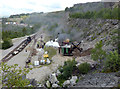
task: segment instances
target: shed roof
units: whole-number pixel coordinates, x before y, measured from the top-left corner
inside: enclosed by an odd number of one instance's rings
[[[56,47],[60,47],[59,43],[57,42],[49,41],[44,45],[49,46]]]

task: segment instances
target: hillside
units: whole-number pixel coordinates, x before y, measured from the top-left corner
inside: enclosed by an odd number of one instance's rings
[[[65,11],[55,12],[41,14],[37,14],[31,15],[25,20],[25,23],[32,24],[36,24],[37,26],[37,24],[42,27],[43,25],[44,27],[44,29],[42,30],[49,31],[50,35],[54,35],[53,37],[57,36],[57,33],[61,33],[62,36],[66,34],[68,36],[66,37],[71,37],[72,35],[72,39],[71,40],[77,39],[77,37],[82,38],[81,37],[81,33],[83,35],[82,33],[84,29],[89,29],[87,30],[93,29],[93,31],[96,31],[95,28],[98,30],[102,28],[100,27],[105,27],[103,26],[108,22],[109,24],[110,20],[105,20],[107,19],[111,19],[109,18],[113,19],[117,17],[119,17],[114,14],[117,14],[118,12],[118,10],[114,11],[114,9],[112,11],[116,12],[114,13],[113,13],[116,17],[113,18],[112,16],[105,16],[105,18],[99,17],[98,15],[102,13],[103,13],[103,16],[105,12],[107,13],[105,14],[110,14],[106,12],[107,11],[111,8],[110,7],[114,8],[115,7],[116,3],[109,3],[105,2],[107,3],[99,2],[92,2],[94,3],[77,4],[76,4],[72,7],[65,9]],[[70,16],[79,12],[80,13],[90,14],[86,12],[90,11],[88,12],[95,11],[93,12],[98,11],[99,11],[96,16],[95,19],[91,17],[86,16],[86,17],[82,18],[84,17],[79,17],[75,18]],[[115,19],[114,23],[116,21]],[[104,28],[102,29],[106,30]],[[88,37],[90,35],[89,33]],[[89,19],[91,20],[86,20]],[[75,35],[76,37],[74,37]],[[104,21],[104,24],[103,23]],[[91,26],[92,25],[94,26]],[[100,26],[97,26],[98,25]]]
[[[115,87],[120,86],[120,60],[119,56],[120,50],[120,36],[119,38],[120,30],[119,26],[120,24],[120,9],[118,6],[120,3],[112,2],[93,2],[89,3],[81,3],[73,5],[73,7],[66,7],[64,11],[60,11],[47,13],[36,13],[15,15],[11,15],[6,21],[15,21],[19,17],[19,24],[27,24],[27,26],[20,26],[4,24],[5,28],[4,27],[3,35],[2,39],[6,40],[6,38],[11,38],[11,39],[36,33],[35,37],[33,38],[31,43],[26,46],[27,48],[23,49],[24,51],[17,55],[7,62],[7,64],[12,65],[16,63],[23,67],[26,66],[33,69],[25,76],[31,81],[28,86],[43,87],[51,88],[52,87],[75,87],[109,87]],[[42,64],[38,66],[34,66],[34,62],[37,61],[42,60],[44,54],[48,54],[50,57],[50,64]],[[42,41],[45,45],[45,43],[49,42],[53,43],[55,39],[58,44],[60,44],[58,48],[53,46],[49,47],[42,45]],[[62,53],[60,54],[60,48],[61,52],[66,52],[62,48],[66,47],[67,53],[67,47],[70,51],[69,52],[73,52],[71,56],[66,56]],[[26,58],[30,58],[30,64],[27,64],[28,59]],[[30,51],[31,55],[28,55]],[[49,57],[45,58],[48,60]],[[17,58],[21,61],[16,60]],[[65,43],[66,45],[61,45]],[[14,30],[17,28],[18,30]],[[65,41],[69,41],[68,43]],[[70,44],[70,48],[68,47]],[[52,58],[51,56],[52,53]]]
[[[48,33],[48,39],[55,39],[57,36],[60,42],[64,41],[67,38],[69,38],[71,42],[78,41],[76,42],[80,42],[83,41],[83,45],[80,46],[85,50],[89,49],[90,48],[94,48],[97,50],[97,46],[95,45],[101,41],[103,46],[102,49],[104,49],[103,54],[102,51],[98,46],[98,49],[101,51],[96,51],[95,54],[95,60],[100,60],[98,55],[102,55],[103,56],[104,51],[109,54],[110,52],[114,52],[114,50],[118,50],[119,45],[118,41],[119,37],[118,35],[119,29],[119,8],[117,8],[118,3],[110,3],[94,2],[96,3],[77,4],[76,4],[72,7],[64,9],[66,10],[64,11],[48,13],[40,15],[39,14],[35,15],[31,15],[30,17],[26,19],[26,23],[30,23],[31,24],[35,23],[40,25],[43,29],[43,31]],[[110,86],[116,86],[118,80],[116,80],[115,73],[116,72],[112,73],[101,72],[101,71],[105,71],[104,68],[106,68],[103,66],[107,66],[104,63],[105,59],[109,60],[105,57],[106,58],[102,58],[102,63],[100,63],[100,67],[99,67],[95,70],[98,71],[98,72],[94,74],[95,71],[87,75],[85,75],[84,80],[80,79],[76,86],[79,87],[83,85],[88,86],[86,85],[93,86],[103,86],[101,87]],[[85,61],[86,59],[90,60],[91,58],[90,56],[86,56],[84,57],[74,59],[78,61],[83,58]],[[76,15],[76,13],[81,13],[76,17],[70,15]],[[114,84],[112,85],[110,81],[111,81],[114,80],[113,82]],[[102,81],[104,80],[100,80],[104,78],[106,80]],[[68,80],[65,82],[63,83],[68,83]],[[107,80],[107,78],[110,78],[110,80]],[[106,71],[110,71],[109,69]],[[80,16],[84,15],[83,16],[83,17]],[[111,67],[111,65],[108,66]],[[58,35],[59,32],[59,37]],[[116,65],[118,64],[113,64]],[[103,82],[105,83],[100,83]],[[94,77],[95,75],[95,79]]]

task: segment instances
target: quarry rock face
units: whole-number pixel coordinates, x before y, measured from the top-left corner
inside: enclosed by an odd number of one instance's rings
[[[75,31],[73,32],[74,36],[72,38],[78,37],[77,38],[79,37],[79,40],[82,39],[80,40],[84,39],[88,41],[94,41],[92,40],[99,38],[97,37],[101,36],[101,34],[106,33],[106,35],[107,37],[107,33],[108,33],[113,30],[116,29],[120,28],[119,27],[119,21],[115,19],[110,20],[112,19],[95,19],[97,20],[93,19],[82,19],[76,18],[78,19],[71,18],[67,21],[69,22],[69,26],[73,26],[72,27],[71,33],[73,29]],[[78,33],[76,30],[78,29],[80,29]],[[80,34],[81,33],[83,34]]]
[[[115,74],[110,73],[112,74],[107,73],[109,74],[105,73],[97,73],[93,74],[85,75],[86,76],[82,79],[80,79],[80,81],[75,85],[78,86],[82,87],[86,86],[99,87],[110,87],[117,86],[118,82],[118,78],[113,75]]]
[[[94,48],[95,43],[100,40],[104,41],[110,39],[111,36],[105,33],[112,33],[111,31],[115,29],[119,29],[119,22],[118,20],[104,19],[72,19],[68,16],[67,20],[65,16],[62,14],[66,14],[66,12],[62,12],[60,15],[65,18],[62,18],[60,17],[54,20],[51,18],[58,16],[58,14],[54,13],[50,13],[53,14],[51,17],[49,15],[47,19],[46,19],[47,18],[41,20],[41,24],[43,22],[45,23],[43,24],[52,23],[51,21],[53,21],[53,23],[62,22],[58,24],[61,26],[55,28],[52,33],[56,32],[55,33],[61,32],[61,29],[63,29],[63,33],[65,34],[60,34],[60,35],[59,39],[64,40],[65,38],[72,38],[72,40],[80,41],[83,40],[87,41],[85,45],[84,43],[83,49],[86,50],[89,48]],[[115,74],[115,75],[111,73],[96,73],[92,74],[82,75],[83,79],[79,79],[79,81],[76,85],[76,80],[79,78],[76,76],[72,76],[72,78],[68,80],[66,80],[63,84],[63,86],[75,86],[73,85],[80,87],[84,86],[83,87],[87,86],[90,87],[90,86],[95,87],[93,86],[100,87],[112,87],[117,85],[120,80],[120,71]],[[57,73],[52,74],[50,77],[49,81],[46,82],[46,86],[49,87],[56,87],[54,88],[58,87],[58,85],[59,81],[58,81],[56,76],[62,73],[58,70],[57,71]],[[43,59],[44,50],[42,49],[37,49],[39,57],[39,59]],[[34,85],[35,87],[37,83],[35,80],[36,79],[31,79],[30,82],[30,83],[28,86]],[[99,6],[99,4],[96,5],[96,2],[95,4],[91,6],[91,8],[84,8],[84,11],[87,11],[92,8],[93,9],[94,5]],[[81,63],[85,62],[86,59],[89,59],[87,58],[85,58],[85,61],[83,57],[80,57],[84,60],[79,61],[79,62],[76,66],[80,65]],[[38,17],[42,18],[39,15],[38,16],[34,16],[36,19],[33,18],[33,20],[40,21],[38,18]],[[88,60],[87,61],[92,65],[96,65],[98,63],[94,63]],[[37,70],[33,72],[35,73],[40,73],[38,75],[40,76],[41,71],[39,72]],[[106,48],[108,47],[108,49],[113,48],[113,47],[103,46]],[[48,65],[50,62],[50,61],[48,58],[47,61]],[[33,68],[33,66],[31,65],[28,67]],[[46,70],[45,73],[41,74],[42,75],[47,73],[47,72]],[[58,69],[56,68],[58,67],[54,67],[53,69]],[[76,7],[81,5],[77,4]],[[44,79],[44,76],[42,76],[42,79]],[[41,85],[37,85],[40,87],[41,87]],[[46,69],[49,71],[51,71],[51,70]],[[49,75],[50,73],[48,71],[48,73]],[[67,34],[65,33],[66,31],[67,33]],[[46,74],[45,78],[47,76]],[[66,25],[67,27],[64,26]],[[50,27],[49,25],[48,28]],[[86,7],[86,5],[84,6]],[[59,13],[58,11],[57,13]],[[49,20],[47,21],[45,20]],[[47,22],[44,22],[45,21]],[[71,34],[71,37],[70,36]],[[88,42],[90,43],[87,43]],[[16,52],[15,53],[16,55]],[[37,77],[38,79],[38,76]]]

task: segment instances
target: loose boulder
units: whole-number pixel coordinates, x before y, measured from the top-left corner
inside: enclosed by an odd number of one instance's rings
[[[47,80],[46,85],[49,89],[50,85],[50,82],[48,81]]]
[[[63,84],[63,87],[70,85],[70,80],[66,80]]]
[[[52,84],[59,83],[59,81],[58,81],[55,73],[50,76],[50,81]]]
[[[78,80],[77,76],[72,76],[72,79],[70,79],[70,82],[73,87],[76,83],[77,78]]]
[[[61,74],[61,73],[58,69],[56,73],[57,75],[57,76]]]
[[[57,88],[58,86],[58,84],[52,84],[53,89],[54,88]]]

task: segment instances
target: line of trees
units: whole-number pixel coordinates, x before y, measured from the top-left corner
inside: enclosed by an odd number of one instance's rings
[[[75,18],[88,19],[93,18],[97,19],[95,18],[109,19],[120,19],[120,8],[114,8],[112,9],[108,8],[104,8],[99,11],[89,11],[82,13],[80,12],[76,13],[72,13],[68,16],[70,16],[70,18]]]
[[[9,19],[10,18],[20,18],[22,16],[29,16],[31,14],[27,13],[26,14],[24,13],[22,14],[10,15]]]
[[[3,40],[7,38],[13,39],[14,38],[21,37],[27,35],[29,35],[35,32],[33,29],[34,28],[23,28],[22,30],[18,31],[10,31],[12,30],[6,31],[2,31],[2,38]]]

